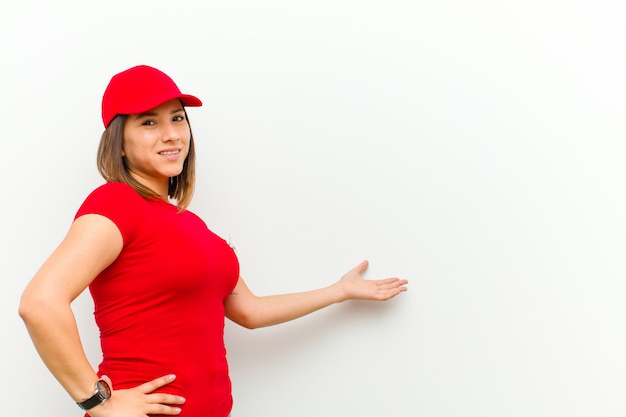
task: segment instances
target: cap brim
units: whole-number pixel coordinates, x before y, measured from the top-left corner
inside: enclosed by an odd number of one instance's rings
[[[184,106],[187,107],[198,107],[203,105],[202,101],[196,97],[192,95],[182,94],[179,98]]]

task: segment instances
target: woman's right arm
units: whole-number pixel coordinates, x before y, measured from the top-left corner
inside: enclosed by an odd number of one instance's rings
[[[72,301],[83,292],[95,277],[115,260],[121,251],[123,244],[122,236],[116,225],[106,217],[94,214],[87,214],[76,219],[62,242],[41,267],[23,292],[18,312],[25,323],[31,338],[44,363],[73,399],[78,402],[92,396],[98,376],[87,359],[81,343],[75,318],[71,306]],[[149,394],[153,390],[170,382],[171,378],[165,376],[131,390],[114,391],[110,400],[93,408],[89,413],[94,416],[117,416],[122,409],[129,416],[144,416],[149,413],[178,414],[179,410],[164,404],[179,404],[183,401],[180,397],[164,394]]]

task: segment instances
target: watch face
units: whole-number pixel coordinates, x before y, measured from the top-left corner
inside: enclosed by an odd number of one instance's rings
[[[105,381],[101,380],[99,380],[96,385],[97,389],[97,393],[100,395],[103,400],[106,400],[110,398],[111,394],[111,390],[109,386]]]

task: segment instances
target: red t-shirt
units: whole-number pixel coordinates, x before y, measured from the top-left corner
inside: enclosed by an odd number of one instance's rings
[[[123,238],[123,248],[117,259],[93,280],[89,288],[95,304],[95,319],[99,328],[103,359],[97,373],[110,376],[115,389],[130,388],[171,373],[177,376],[174,382],[163,387],[160,391],[184,396],[187,400],[182,407],[182,415],[188,417],[226,417],[232,408],[231,386],[223,338],[224,324],[224,300],[233,290],[239,277],[239,266],[235,253],[225,241],[210,231],[201,219],[189,211],[177,212],[177,207],[161,200],[149,200],[142,197],[130,186],[120,183],[106,183],[92,192],[75,215],[98,214],[107,217],[117,225]]]

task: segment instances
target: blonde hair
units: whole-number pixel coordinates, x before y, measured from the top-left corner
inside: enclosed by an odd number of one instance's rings
[[[97,165],[99,173],[108,182],[120,182],[128,184],[146,199],[154,199],[159,197],[155,191],[140,183],[129,174],[123,154],[124,126],[128,115],[117,115],[108,125],[101,137],[97,155]],[[175,177],[171,177],[169,181],[168,192],[169,197],[176,200],[179,213],[183,211],[190,205],[195,184],[195,151],[193,137],[190,125],[190,137],[188,154],[180,174]],[[189,125],[189,120],[185,110],[185,117]]]

